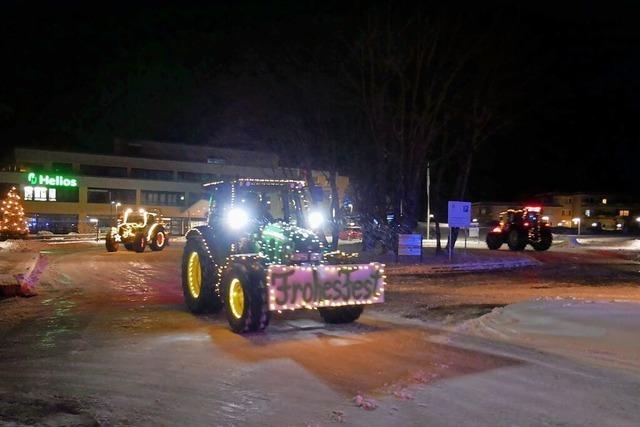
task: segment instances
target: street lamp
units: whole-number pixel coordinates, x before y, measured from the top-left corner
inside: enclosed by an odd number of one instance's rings
[[[96,230],[96,241],[99,241],[99,220],[96,218],[91,218],[90,217],[89,222],[95,224]]]
[[[578,235],[580,235],[580,229],[581,219],[579,218],[573,218],[572,220],[576,225],[577,223],[578,231]]]
[[[113,225],[117,226],[118,212],[118,207],[122,205],[121,204],[120,202],[112,201],[111,202],[112,207],[115,206],[115,224]]]

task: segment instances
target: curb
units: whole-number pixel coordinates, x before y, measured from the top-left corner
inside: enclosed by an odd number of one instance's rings
[[[445,274],[497,270],[506,270],[518,268],[537,266],[543,264],[536,260],[531,259],[529,260],[508,261],[486,262],[482,262],[459,264],[443,264],[427,266],[415,266],[409,271],[402,271],[402,267],[399,268],[400,271],[394,271],[394,267],[388,265],[386,269],[389,275],[402,276],[411,276],[433,274]]]

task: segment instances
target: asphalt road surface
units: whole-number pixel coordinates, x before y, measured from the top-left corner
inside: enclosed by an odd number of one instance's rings
[[[368,308],[360,320],[352,325],[324,325],[315,311],[275,316],[267,332],[240,336],[229,331],[223,314],[196,316],[185,310],[180,285],[180,242],[159,253],[106,252],[100,244],[81,243],[38,246],[49,262],[34,298],[0,300],[0,425],[233,425],[316,426],[329,425],[396,426],[485,425],[637,426],[640,414],[640,266],[633,255],[583,250],[558,250],[532,255],[543,262],[542,266],[511,271],[439,276],[390,276],[386,304]]]

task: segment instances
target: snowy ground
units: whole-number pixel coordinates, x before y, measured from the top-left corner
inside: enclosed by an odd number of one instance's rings
[[[241,336],[229,332],[223,315],[194,316],[184,309],[179,280],[180,242],[159,253],[107,253],[99,243],[38,244],[36,248],[49,263],[41,278],[37,297],[0,300],[0,425],[213,425],[449,425],[553,425],[636,426],[640,415],[640,340],[635,339],[640,328],[640,267],[633,253],[575,248],[555,249],[545,253],[526,252],[526,256],[541,262],[537,266],[508,271],[441,275],[390,271],[386,304],[368,309],[358,323],[341,326],[324,326],[315,312],[294,313],[275,318],[266,333]],[[0,250],[0,259],[10,256],[8,250]]]

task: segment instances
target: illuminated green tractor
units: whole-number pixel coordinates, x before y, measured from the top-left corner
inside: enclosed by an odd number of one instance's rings
[[[226,309],[226,316],[232,331],[239,333],[263,330],[268,325],[271,313],[300,309],[317,309],[327,323],[349,323],[359,318],[365,305],[384,302],[384,266],[378,263],[358,264],[355,256],[337,252],[328,252],[321,237],[324,216],[320,210],[312,207],[307,188],[302,181],[267,179],[237,179],[204,185],[211,191],[210,210],[207,224],[188,231],[182,261],[182,285],[186,306],[194,313]]]
[[[143,252],[148,245],[152,251],[161,251],[168,243],[168,236],[164,225],[160,220],[158,213],[152,213],[142,209],[135,212],[131,209],[127,209],[124,213],[123,220],[117,227],[112,227],[107,234],[105,240],[105,245],[108,252],[116,252],[121,242],[127,250],[132,250],[136,252]]]

